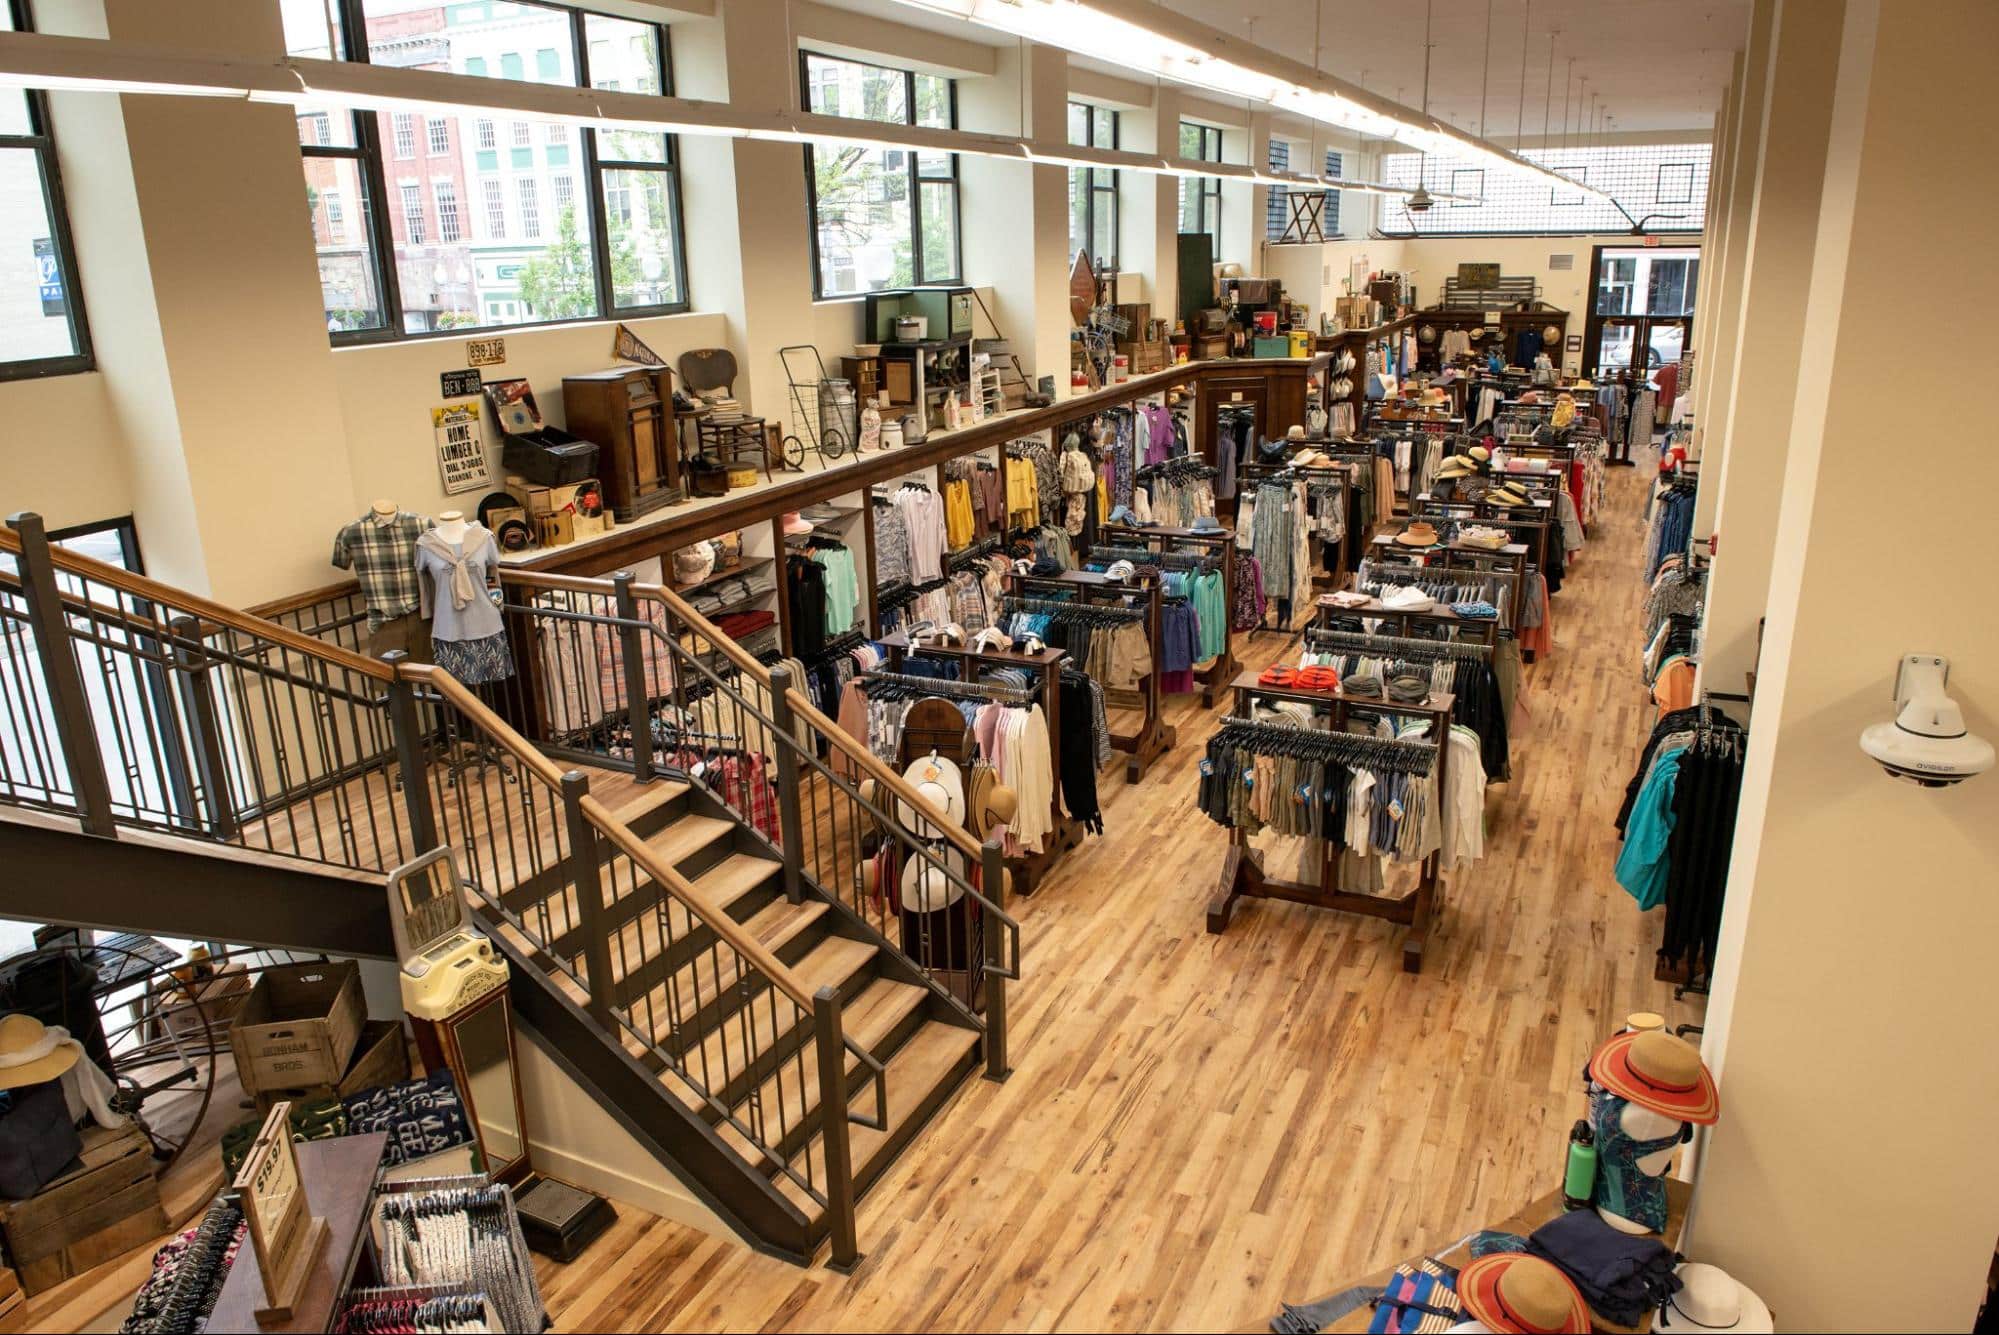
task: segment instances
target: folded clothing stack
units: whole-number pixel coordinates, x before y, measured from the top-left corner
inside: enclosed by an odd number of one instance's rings
[[[1617,1325],[1636,1325],[1680,1288],[1680,1281],[1673,1271],[1681,1258],[1654,1236],[1625,1234],[1610,1226],[1591,1209],[1568,1212],[1537,1229],[1528,1240],[1528,1252],[1554,1263],[1575,1282],[1592,1311]]]
[[[1456,616],[1462,619],[1496,619],[1498,615],[1497,608],[1490,603],[1482,600],[1452,603],[1451,609]]]

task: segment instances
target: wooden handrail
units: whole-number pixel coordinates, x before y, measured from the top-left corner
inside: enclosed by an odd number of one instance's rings
[[[589,822],[711,930],[772,980],[772,984],[808,1012],[812,1006],[812,995],[786,965],[676,869],[661,859],[608,808],[586,793],[580,805]],[[400,668],[405,679],[428,686],[451,703],[489,738],[545,784],[560,792],[564,770],[536,749],[462,683],[436,666],[406,663]]]
[[[770,978],[772,985],[809,1013],[812,1008],[812,994],[783,962],[674,868],[663,860],[596,798],[585,795],[580,806],[593,825],[650,876],[747,961]]]
[[[258,604],[246,609],[247,614],[269,619],[321,603],[360,593],[358,581],[350,579],[339,583]]]
[[[814,705],[808,696],[794,686],[786,693],[793,710],[827,738],[830,745],[891,794],[920,812],[930,805],[903,776],[878,759],[869,748],[858,743]],[[771,685],[768,669],[678,596],[659,585],[636,584],[633,589],[635,596],[660,602],[695,632],[713,642],[730,660],[769,690]],[[963,827],[935,821],[950,844],[968,859],[968,865],[980,866],[981,846]],[[877,799],[876,805],[886,810],[890,804]]]
[[[51,544],[50,557],[56,567],[187,614],[193,615],[212,625],[226,627],[338,665],[384,682],[394,680],[394,670],[387,664],[294,631],[286,627],[189,592],[95,560]],[[0,551],[20,553],[19,540],[12,530],[0,525]]]

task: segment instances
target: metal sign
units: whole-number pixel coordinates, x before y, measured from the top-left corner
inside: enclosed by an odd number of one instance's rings
[[[434,432],[443,489],[447,495],[491,488],[490,472],[485,444],[479,429],[480,410],[477,402],[445,405],[432,409]]]
[[[475,369],[442,372],[440,376],[441,396],[447,399],[475,396],[481,391],[481,374]]]
[[[1457,269],[1457,283],[1459,287],[1475,290],[1494,290],[1500,285],[1502,265],[1495,263],[1460,263]]]
[[[67,314],[60,263],[51,237],[35,238],[32,245],[37,272],[37,281],[42,309],[44,317],[59,317]]]
[[[469,340],[466,345],[466,360],[470,366],[477,367],[502,364],[506,361],[505,342],[503,338]]]

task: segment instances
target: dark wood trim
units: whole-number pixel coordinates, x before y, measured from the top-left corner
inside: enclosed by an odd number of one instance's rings
[[[1319,369],[1322,358],[1304,359],[1239,359],[1195,362],[1175,366],[1043,408],[1018,411],[952,433],[934,435],[918,445],[855,456],[840,465],[790,478],[682,515],[670,513],[616,530],[613,536],[584,546],[550,549],[522,562],[508,563],[508,569],[586,576],[601,575],[722,532],[780,518],[785,513],[850,494],[1040,430],[1054,429],[1103,409],[1126,404],[1169,388],[1214,377],[1262,379],[1279,402],[1303,404],[1305,381]],[[1291,423],[1269,421],[1265,429],[1280,432]]]

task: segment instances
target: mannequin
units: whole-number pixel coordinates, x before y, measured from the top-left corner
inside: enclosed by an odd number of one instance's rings
[[[433,526],[429,517],[402,510],[393,498],[376,498],[363,515],[341,528],[334,540],[330,562],[335,568],[352,571],[368,609],[367,651],[376,656],[400,649],[416,662],[430,662],[431,653],[428,628],[420,613],[420,585],[416,573],[416,543]]]
[[[460,510],[443,511],[435,528],[422,535],[417,544],[415,566],[421,588],[422,611],[434,619],[430,631],[435,662],[464,683],[475,684],[505,679],[515,674],[507,637],[492,591],[498,580],[498,548],[492,534],[483,525],[467,521]]]
[[[1664,1231],[1668,1207],[1662,1178],[1687,1132],[1688,1123],[1663,1113],[1631,1103],[1602,1090],[1591,1098],[1591,1120],[1597,1143],[1600,1163],[1595,1196],[1597,1214],[1610,1226],[1630,1235]]]

